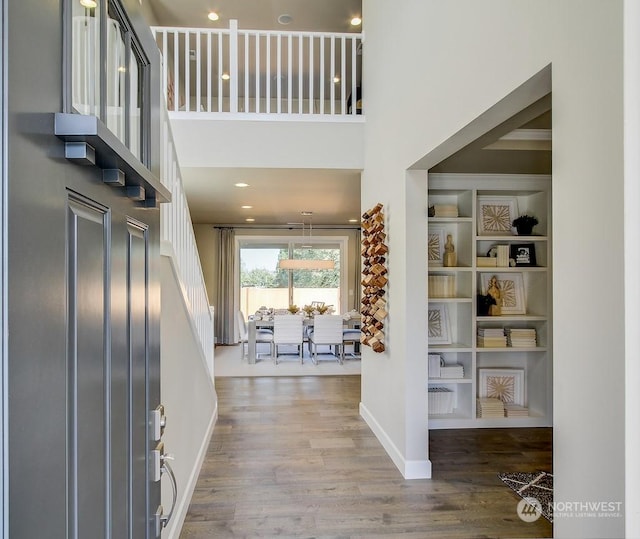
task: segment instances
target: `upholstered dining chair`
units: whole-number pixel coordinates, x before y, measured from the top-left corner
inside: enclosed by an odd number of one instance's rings
[[[317,357],[318,345],[336,346],[334,355],[340,364],[342,364],[343,356],[343,320],[341,316],[337,315],[316,315],[314,318],[314,324],[308,335],[310,349],[312,361],[317,364],[318,359]]]
[[[346,353],[345,347],[349,344],[353,345],[353,352],[349,353],[351,357],[360,359],[361,357],[359,350],[360,345],[361,329],[347,328],[349,329],[343,329],[343,358]]]
[[[273,329],[273,340],[271,346],[271,354],[275,364],[278,364],[278,345],[294,345],[298,347],[299,358],[302,365],[303,361],[303,320],[301,316],[289,314],[274,315],[273,320],[274,324]]]
[[[236,313],[236,319],[238,330],[238,337],[240,344],[241,359],[245,359],[248,354],[248,326],[244,314],[240,309]],[[256,328],[256,344],[261,343],[272,343],[273,339],[273,331],[269,329]],[[245,350],[245,344],[246,346],[246,353]]]

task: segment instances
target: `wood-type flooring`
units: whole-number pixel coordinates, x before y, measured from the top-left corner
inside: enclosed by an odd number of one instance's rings
[[[518,497],[497,478],[497,472],[551,470],[552,429],[484,429],[431,431],[430,436],[430,457],[433,467],[433,479],[405,480],[359,414],[360,376],[320,377],[224,378],[215,380],[219,403],[219,416],[182,530],[181,538],[388,538],[483,538],[552,537],[552,525],[542,517],[532,523],[523,522],[516,513]]]

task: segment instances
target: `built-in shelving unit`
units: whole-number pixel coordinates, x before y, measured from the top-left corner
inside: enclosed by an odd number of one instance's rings
[[[432,362],[439,354],[444,366],[462,366],[463,378],[445,378],[429,375],[426,387],[444,392],[450,400],[449,413],[429,414],[429,428],[456,428],[550,426],[552,422],[552,350],[551,205],[550,176],[531,175],[459,174],[428,174],[426,203],[428,254],[428,302],[429,316],[428,349]],[[495,394],[497,382],[505,382],[505,390],[498,395],[512,407],[523,406],[516,411],[510,410],[509,417],[479,417],[478,397]],[[487,295],[488,280],[497,276],[503,305],[500,315],[479,313],[479,295]],[[477,333],[500,334],[506,329],[530,330],[516,333],[529,335],[519,346],[494,346],[494,340],[485,348]],[[504,224],[522,214],[534,215],[540,220],[531,235],[521,236]],[[444,245],[450,235],[455,247],[456,265],[446,267]],[[448,214],[456,207],[458,216],[440,216],[427,209],[437,207]],[[487,257],[499,249],[501,266],[483,266],[498,261],[498,257]],[[531,341],[531,330],[535,330],[535,341]]]

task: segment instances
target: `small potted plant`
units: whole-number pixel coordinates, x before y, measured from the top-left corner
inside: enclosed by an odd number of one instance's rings
[[[513,220],[512,225],[516,228],[519,235],[531,235],[534,226],[538,225],[538,219],[534,216],[524,214]]]
[[[299,310],[298,306],[294,304],[290,305],[289,304],[288,311],[292,314],[296,314]]]

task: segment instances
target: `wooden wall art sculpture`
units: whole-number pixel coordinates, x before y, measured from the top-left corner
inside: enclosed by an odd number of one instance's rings
[[[363,261],[362,278],[361,283],[363,287],[361,306],[362,323],[361,328],[361,343],[371,347],[374,352],[380,353],[385,351],[384,336],[384,321],[388,314],[386,309],[385,288],[388,282],[386,262],[386,255],[389,249],[384,242],[386,237],[384,222],[383,205],[379,203],[372,208],[362,214],[362,246],[361,253]]]

